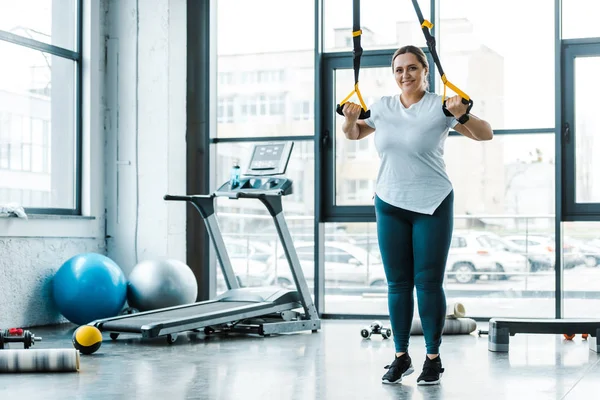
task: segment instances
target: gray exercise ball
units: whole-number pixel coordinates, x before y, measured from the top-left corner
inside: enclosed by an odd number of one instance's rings
[[[183,262],[171,259],[164,260],[148,260],[138,263],[133,269],[128,280],[127,298],[129,306],[143,311],[194,303],[197,296],[197,281],[191,269]]]

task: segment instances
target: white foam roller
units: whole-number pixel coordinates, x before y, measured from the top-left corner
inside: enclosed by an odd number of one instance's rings
[[[449,319],[445,319],[445,323],[442,335],[468,334],[476,330],[476,321],[470,318],[455,318]],[[420,319],[414,319],[412,323],[411,330],[410,334],[419,335],[423,334],[422,325]]]
[[[446,319],[447,318],[463,318],[466,316],[466,312],[465,308],[463,304],[458,302],[456,303],[452,303],[447,305]]]
[[[0,373],[37,372],[78,372],[80,364],[80,358],[79,351],[75,349],[6,349],[0,351]]]

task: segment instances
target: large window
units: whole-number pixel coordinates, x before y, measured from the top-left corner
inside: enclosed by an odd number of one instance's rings
[[[217,125],[216,134],[217,138],[312,135],[314,130],[314,4],[310,2],[286,2],[275,0],[245,1],[233,0],[219,0],[217,7],[217,75]]]
[[[274,284],[285,286],[293,285],[293,279],[272,218],[263,204],[258,199],[239,199],[235,200],[217,197],[215,210],[236,277],[242,286],[262,286]],[[293,194],[283,197],[283,208],[286,221],[297,250],[305,274],[310,281],[314,276],[313,249],[314,245],[314,146],[312,141],[295,141],[285,176],[293,181]],[[228,143],[216,144],[213,153],[216,158],[215,181],[216,187],[228,181],[232,163],[239,161],[243,174],[247,169],[248,161],[255,143],[247,142]],[[217,266],[217,288],[220,292],[226,289],[220,266]]]
[[[4,1],[2,5],[2,12],[0,16],[0,30],[48,44],[74,51],[77,50],[78,43],[77,39],[78,35],[77,30],[79,6],[79,0],[21,0],[19,1]]]
[[[295,143],[285,176],[293,180],[293,193],[282,198],[284,214],[306,275],[313,278],[310,261],[314,255],[311,251],[314,245],[314,168],[315,164],[314,149],[315,81],[314,56],[315,4],[310,1],[293,2],[274,0],[243,1],[239,0],[218,0],[217,5],[217,37],[216,128],[211,135],[211,156],[212,160],[211,191],[228,181],[232,165],[237,162],[241,167],[242,174],[246,171],[253,146],[266,138],[284,137]],[[273,221],[264,205],[259,200],[247,199],[234,200],[218,197],[216,201],[216,213],[237,280],[242,286],[293,285],[291,273]],[[217,293],[226,289],[220,267],[217,263]]]
[[[388,49],[410,44],[424,47],[426,43],[421,30],[419,21],[411,1],[383,0],[361,0],[360,19],[362,32],[361,45],[365,51],[384,48]],[[351,33],[353,24],[353,0],[324,0],[323,24],[324,28],[324,47],[326,52],[341,51],[347,51],[352,50],[353,44]],[[431,0],[420,0],[419,5],[425,18],[429,18]]]
[[[554,134],[517,134],[499,135],[493,141],[484,143],[472,141],[460,136],[451,136],[446,143],[445,156],[448,173],[455,187],[454,232],[446,268],[445,289],[448,302],[462,302],[472,317],[506,316],[533,317],[538,316],[553,317],[555,309],[554,298],[555,277],[554,212],[555,173],[554,168]],[[325,287],[325,311],[329,313],[350,314],[387,314],[387,285],[379,253],[376,225],[372,223],[335,223],[326,228]],[[592,254],[585,260],[574,252],[565,256],[565,268],[582,268],[584,264],[591,265],[595,258]],[[339,253],[352,255],[353,260],[346,264],[330,261],[331,255]],[[577,280],[589,275],[574,275]]]
[[[512,0],[500,4],[469,0],[420,1],[423,16],[433,22],[438,51],[447,79],[474,98],[473,113],[489,121],[496,134],[492,142],[475,142],[452,132],[445,145],[446,168],[455,188],[454,233],[446,267],[445,288],[448,302],[463,302],[471,317],[553,317],[562,310],[557,299],[564,298],[564,315],[571,317],[595,316],[584,310],[597,301],[599,291],[594,287],[600,256],[596,222],[568,223],[557,233],[556,204],[557,172],[556,160],[572,157],[557,145],[555,68],[560,55],[556,53],[556,11],[562,15],[562,38],[600,38],[598,26],[581,23],[583,15],[592,15],[597,6],[590,0],[563,1],[562,10],[555,10],[555,0],[520,1]],[[300,140],[303,155],[295,154],[290,165],[297,192],[284,202],[295,244],[310,287],[319,289],[319,311],[329,314],[387,315],[387,284],[380,257],[372,201],[379,159],[371,137],[364,141],[348,142],[338,128],[341,117],[334,114],[334,102],[344,97],[352,86],[352,0],[322,0],[322,26],[314,27],[315,3],[287,3],[265,0],[251,3],[229,0],[219,2],[217,134],[212,138],[216,160],[217,184],[226,181],[234,158],[243,160],[249,149],[248,137],[313,135],[317,122],[321,160],[315,160],[311,141]],[[368,106],[381,96],[398,92],[386,59],[401,45],[413,44],[428,50],[413,7],[410,1],[373,0],[361,2],[362,60],[359,86]],[[232,254],[240,255],[239,275],[251,285],[271,283],[287,286],[291,284],[284,257],[265,212],[247,202],[220,199],[218,204]],[[583,178],[592,176],[593,162],[579,158],[577,179],[579,202],[596,201],[594,186]],[[324,275],[315,277],[315,244],[313,219],[315,204],[326,222],[317,225],[324,250],[320,257]],[[321,55],[320,98],[315,98],[313,59]],[[583,155],[592,142],[580,125],[576,152]],[[443,93],[439,75],[430,57],[435,92]],[[312,175],[315,163],[319,161],[321,186],[315,188]],[[314,32],[322,33],[323,49],[314,49]],[[590,59],[574,67],[591,72],[595,64]],[[557,270],[556,253],[562,253],[561,270]],[[576,84],[585,87],[589,73]],[[557,282],[564,287],[564,292],[556,293]],[[315,108],[323,120],[314,121]],[[564,237],[558,250],[557,235]],[[257,11],[269,8],[271,15]],[[440,6],[432,13],[430,5]]]
[[[563,255],[565,267],[563,281],[565,310],[564,315],[568,318],[600,318],[600,222],[585,222],[569,222],[564,224],[563,241],[563,246],[565,250]]]
[[[489,121],[497,134],[492,142],[476,142],[454,133],[446,140],[444,156],[448,173],[455,189],[454,234],[446,267],[445,288],[448,302],[464,302],[470,316],[486,318],[492,316],[553,317],[555,313],[555,211],[554,58],[554,1],[542,0],[531,6],[514,1],[513,6],[486,4],[486,9],[475,0],[444,0],[434,15],[429,10],[429,1],[420,1],[424,17],[436,23],[437,50],[448,79],[471,96],[475,103],[473,113]],[[333,151],[323,157],[332,157],[336,180],[335,193],[331,200],[332,205],[345,206],[349,213],[336,215],[336,222],[325,225],[324,283],[325,287],[324,311],[328,314],[387,315],[387,284],[379,255],[376,225],[372,222],[360,223],[357,205],[371,205],[379,160],[371,138],[356,142],[346,140],[338,127],[341,118],[335,118],[332,127],[336,133]],[[362,46],[367,51],[374,48],[384,49],[391,55],[398,46],[410,43],[426,48],[411,2],[406,2],[404,13],[394,12],[400,6],[381,0],[379,6],[380,19],[369,25],[372,3],[361,7],[361,26],[368,31]],[[325,4],[324,31],[326,58],[340,58],[338,50],[349,51],[351,47],[350,23],[352,14],[351,1],[326,0]],[[368,105],[383,95],[399,93],[388,67],[373,68],[361,65],[361,91]],[[326,76],[323,87],[333,86],[337,100],[352,86],[352,69],[335,70],[332,80]],[[531,15],[536,15],[535,46],[514,46],[534,33],[526,25]],[[431,73],[436,81],[435,89],[440,95],[443,91],[437,69],[430,58]],[[537,68],[535,74],[524,73],[534,60],[537,65],[549,65],[545,70]],[[507,30],[504,25],[508,19],[524,29]],[[387,31],[389,26],[398,26],[397,36],[392,38]],[[335,4],[339,13],[326,13]],[[347,26],[339,22],[345,12]],[[340,262],[346,254],[349,262]],[[322,113],[331,112],[323,105]],[[389,11],[382,16],[381,8]],[[450,89],[446,95],[456,95]]]
[[[23,206],[29,212],[74,214],[79,212],[79,170],[80,66],[79,18],[80,0],[29,1],[7,2],[3,5],[0,17],[0,52],[3,61],[0,65],[0,190],[2,203],[15,202]]]
[[[336,116],[335,121],[335,179],[336,185],[335,204],[339,206],[373,204],[374,184],[374,178],[377,174],[378,166],[378,154],[375,146],[374,135],[370,135],[366,139],[358,141],[350,141],[346,139],[342,129],[343,118]],[[376,68],[361,68],[362,83],[361,87],[367,107],[383,96],[397,91],[397,85],[393,78],[392,69],[388,66]],[[353,71],[349,69],[335,70],[335,93],[336,99],[341,99],[347,95],[348,89],[353,87]]]
[[[563,39],[600,37],[600,24],[596,23],[587,23],[586,21],[595,19],[600,13],[600,3],[596,0],[562,0],[562,37]]]
[[[476,142],[457,135],[447,139],[445,153],[447,170],[455,189],[455,204],[454,239],[446,267],[447,275],[446,287],[448,300],[463,302],[472,316],[485,317],[493,316],[554,317],[554,276],[555,188],[554,133],[528,134],[516,132],[509,135],[498,135],[490,142]]]
[[[440,2],[439,43],[438,48],[443,68],[449,80],[467,93],[474,101],[473,113],[488,120],[495,129],[550,128],[554,126],[554,0],[486,2],[474,0],[445,0]],[[439,94],[443,90],[437,85]],[[455,95],[451,90],[446,94]]]

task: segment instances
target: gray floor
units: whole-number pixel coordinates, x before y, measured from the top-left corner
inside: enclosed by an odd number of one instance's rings
[[[600,390],[600,355],[588,350],[588,344],[579,337],[567,342],[557,335],[517,335],[511,339],[510,354],[488,353],[486,336],[479,337],[475,334],[444,337],[442,356],[446,370],[441,386],[421,387],[415,383],[424,359],[423,336],[413,336],[411,354],[417,371],[398,385],[381,385],[380,379],[393,356],[393,342],[379,337],[366,341],[359,336],[360,329],[367,321],[339,321],[325,320],[319,333],[292,334],[267,338],[251,337],[207,338],[203,335],[182,335],[174,345],[167,345],[164,340],[141,341],[135,336],[122,336],[114,343],[106,336],[99,352],[82,358],[79,373],[29,374],[6,374],[0,376],[0,394],[3,398],[38,399],[280,399],[528,399],[573,399],[596,398]],[[73,325],[62,325],[58,327],[30,329],[44,339],[33,348],[69,348]],[[23,348],[13,344],[11,348]]]

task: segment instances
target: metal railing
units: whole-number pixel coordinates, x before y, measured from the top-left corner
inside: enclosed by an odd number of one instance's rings
[[[554,253],[550,250],[547,255],[549,264],[545,270],[532,270],[532,259],[539,255],[528,243],[527,239],[540,236],[553,243],[554,231],[554,215],[460,215],[455,217],[455,235],[478,233],[501,237],[519,235],[526,241],[522,252],[505,252],[523,257],[523,267],[510,270],[479,270],[475,267],[470,273],[474,279],[468,278],[468,271],[456,271],[447,267],[445,285],[448,294],[479,296],[541,297],[554,296]],[[258,271],[265,279],[263,284],[277,283],[277,277],[286,277],[288,267],[275,229],[266,228],[259,232],[254,227],[251,233],[240,227],[262,225],[261,220],[270,220],[271,216],[264,214],[243,214],[219,212],[218,217],[225,237],[236,243],[245,245],[246,254],[235,254],[236,259],[246,260],[245,269],[236,271],[250,277],[253,273],[251,260],[259,253],[261,261],[254,261],[254,265],[264,262],[266,267]],[[387,285],[372,286],[367,283],[375,270],[382,270],[377,239],[373,222],[369,228],[362,231],[359,223],[338,223],[326,228],[325,238],[326,244],[339,243],[355,247],[365,256],[364,278],[351,283],[336,276],[335,272],[330,268],[325,271],[326,294],[339,294],[358,295],[387,293]],[[314,239],[313,216],[285,216],[295,243],[306,242],[309,248]],[[600,298],[600,274],[596,288],[590,285],[585,271],[578,271],[567,279],[588,281],[578,289],[568,284],[565,289],[565,296]],[[575,226],[569,229],[575,238],[584,240],[592,239],[594,230]],[[491,257],[496,249],[488,247]],[[307,258],[299,254],[301,261]],[[457,278],[461,278],[463,283],[458,283]],[[336,254],[328,252],[328,257]],[[572,252],[565,255],[571,258]],[[264,253],[268,248],[269,254]]]

